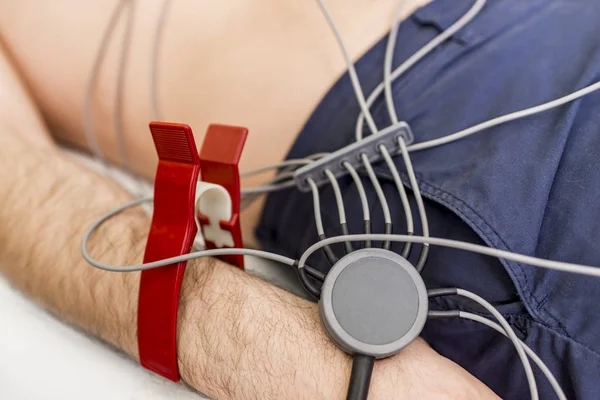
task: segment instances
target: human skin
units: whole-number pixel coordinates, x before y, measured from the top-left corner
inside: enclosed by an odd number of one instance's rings
[[[0,271],[12,284],[54,314],[137,359],[137,300],[139,273],[118,274],[97,270],[86,265],[79,253],[80,237],[96,217],[130,199],[117,184],[66,157],[54,142],[61,141],[87,150],[80,121],[85,83],[100,35],[114,3],[64,1],[60,3],[25,1],[0,3],[0,183],[4,189],[0,195]],[[238,11],[228,11],[216,2],[203,4],[180,2],[172,9],[171,24],[181,29],[166,29],[161,99],[167,120],[190,122],[200,141],[205,127],[210,121],[246,125],[252,130],[241,168],[249,168],[280,160],[313,107],[344,68],[316,6],[270,2],[268,7],[238,1]],[[212,258],[189,261],[181,294],[178,321],[178,359],[182,379],[195,389],[216,399],[344,398],[352,360],[332,344],[321,330],[315,305]],[[492,392],[458,366],[439,355],[419,339],[395,356],[375,364],[370,398],[436,399],[445,398],[475,399],[496,398]],[[146,127],[150,116],[147,68],[149,37],[159,4],[148,0],[136,15],[130,67],[127,83],[127,97],[124,112],[125,132],[135,172],[151,178],[156,161]],[[141,262],[150,219],[142,212],[132,211],[103,226],[90,242],[91,254],[114,266]],[[355,59],[385,32],[394,4],[390,1],[348,3],[334,0],[330,2]],[[113,46],[105,63],[93,109],[97,137],[105,154],[115,163],[119,161],[111,120],[118,46]],[[292,46],[298,48],[303,65],[295,67],[292,50],[274,60],[265,60],[264,54]],[[243,217],[248,238],[258,214],[256,207]],[[235,46],[243,30],[248,46]],[[245,61],[246,73],[238,77],[240,60]],[[287,106],[280,108],[282,98],[288,99]],[[203,17],[202,24],[189,23]]]

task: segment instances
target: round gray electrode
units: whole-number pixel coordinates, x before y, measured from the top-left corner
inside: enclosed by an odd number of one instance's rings
[[[379,358],[391,356],[413,341],[421,332],[427,318],[428,306],[427,292],[421,277],[412,264],[398,254],[383,249],[369,248],[352,252],[338,261],[329,272],[323,285],[319,304],[321,320],[330,338],[341,348],[349,354],[359,353]]]

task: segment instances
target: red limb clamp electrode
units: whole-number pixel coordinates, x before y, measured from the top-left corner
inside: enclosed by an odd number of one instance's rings
[[[154,210],[143,263],[150,262],[185,254],[190,252],[198,229],[195,220],[196,213],[204,234],[215,241],[205,240],[207,248],[226,247],[242,247],[241,232],[239,218],[240,194],[240,182],[238,165],[248,129],[221,125],[210,125],[199,157],[191,129],[188,125],[152,122],[150,128],[159,158],[154,191]],[[187,262],[143,271],[140,283],[138,313],[138,342],[140,361],[144,367],[173,381],[179,381],[177,358],[177,314],[181,287]],[[243,256],[223,256],[225,260],[243,269]],[[198,182],[200,167],[204,182]],[[200,207],[196,212],[196,199]],[[225,199],[221,203],[215,199]]]
[[[143,262],[146,263],[189,253],[197,232],[194,215],[195,211],[195,190],[200,168],[200,161],[191,129],[188,125],[152,122],[150,128],[159,158],[154,190],[154,210]],[[138,343],[140,363],[146,368],[173,381],[179,381],[176,340],[177,324],[177,313],[181,286],[186,266],[186,261],[174,265],[143,271],[140,283],[138,313]]]

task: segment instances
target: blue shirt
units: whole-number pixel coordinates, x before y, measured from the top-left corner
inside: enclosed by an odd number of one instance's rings
[[[558,108],[490,129],[451,144],[412,153],[412,159],[426,207],[432,236],[461,240],[548,259],[600,266],[600,92]],[[393,92],[398,116],[412,127],[416,143],[441,137],[498,116],[550,101],[600,80],[600,0],[489,0],[480,15],[395,82]],[[543,269],[461,251],[433,246],[423,275],[428,288],[454,286],[471,290],[494,304],[514,328],[518,336],[540,356],[557,378],[569,399],[598,399],[600,387],[600,279]],[[505,399],[521,399],[529,396],[525,374],[511,341],[477,322],[454,319],[428,321],[422,336],[440,353],[464,367]],[[290,153],[289,159],[339,149],[355,140],[354,128],[359,109],[347,74],[333,86],[304,127]],[[290,190],[269,195],[257,234],[266,249],[298,258],[317,238],[310,195]],[[395,67],[460,18],[473,5],[473,0],[435,0],[401,23],[394,59]],[[375,45],[355,66],[367,95],[381,82],[386,39]],[[374,166],[391,208],[395,234],[405,232],[404,216],[398,194],[385,163]],[[362,233],[362,213],[357,190],[349,177],[340,180],[351,233]],[[324,223],[328,237],[340,234],[332,188],[326,185],[321,191]],[[451,297],[432,300],[431,309],[459,309],[487,315],[483,310],[467,300]],[[383,213],[368,179],[362,180],[368,189],[374,232],[383,232]],[[371,110],[379,129],[390,124],[383,96],[375,102]],[[541,399],[555,398],[549,383],[534,365]],[[323,257],[313,257],[310,264],[326,272],[329,267]],[[401,157],[394,158],[404,181],[408,182]],[[419,222],[413,197],[411,199],[415,221]],[[419,247],[415,246],[411,259],[415,261]],[[400,252],[403,244],[394,244],[393,250]]]

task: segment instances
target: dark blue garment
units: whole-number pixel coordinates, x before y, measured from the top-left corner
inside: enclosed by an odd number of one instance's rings
[[[415,170],[424,196],[432,236],[468,241],[538,257],[600,266],[600,92],[547,112],[508,123],[440,147],[412,153]],[[479,16],[394,83],[393,90],[398,116],[412,127],[416,143],[441,137],[497,116],[550,101],[600,80],[600,0],[489,0]],[[493,302],[523,340],[542,358],[558,379],[569,399],[600,399],[600,279],[536,268],[526,265],[434,246],[424,273],[428,288],[454,286],[468,289]],[[507,400],[529,398],[524,370],[510,341],[491,329],[470,321],[453,319],[428,321],[422,336],[439,352],[463,366]],[[295,158],[342,147],[354,141],[354,128],[359,109],[347,74],[336,83],[306,124],[288,157]],[[270,194],[257,234],[266,249],[297,257],[317,239],[311,197],[294,190]],[[459,18],[472,6],[473,0],[435,0],[401,24],[393,65],[398,65]],[[370,93],[381,80],[386,40],[379,42],[356,64],[365,93]],[[399,196],[384,163],[375,167],[390,204],[396,234],[406,230]],[[362,216],[358,194],[350,178],[340,179],[351,233],[362,233]],[[331,186],[321,189],[324,222],[328,237],[339,234],[336,207]],[[441,298],[431,302],[431,309],[460,309],[485,314],[480,308],[459,298]],[[373,190],[368,190],[375,231],[383,232],[382,211]],[[383,96],[371,107],[379,129],[390,124]],[[542,400],[555,398],[547,381],[534,365]],[[327,263],[321,256],[311,259],[311,264],[326,271]],[[394,160],[401,171],[405,170],[400,156]],[[419,218],[412,198],[415,221]],[[399,253],[401,243],[392,248]]]

